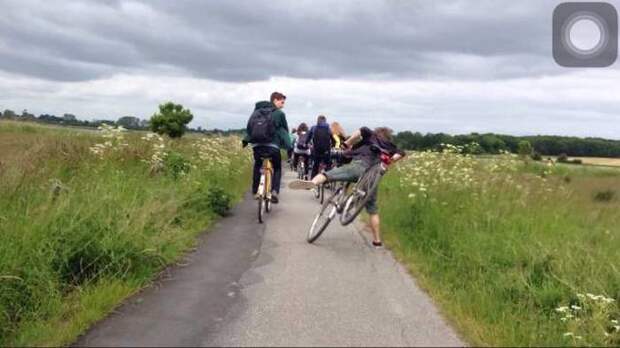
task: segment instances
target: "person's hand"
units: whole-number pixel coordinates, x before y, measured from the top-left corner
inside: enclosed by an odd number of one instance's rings
[[[248,145],[248,141],[244,140],[242,140],[242,148],[244,148]]]

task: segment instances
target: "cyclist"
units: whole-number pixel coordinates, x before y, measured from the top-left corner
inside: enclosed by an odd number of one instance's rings
[[[326,168],[330,168],[331,164],[330,149],[333,147],[334,141],[330,127],[325,116],[320,114],[317,118],[317,124],[310,129],[308,137],[312,142],[312,151],[311,155],[313,164],[312,167],[312,172],[311,176],[314,177],[318,174],[320,165],[321,163],[325,164]]]
[[[344,130],[341,125],[337,122],[331,122],[330,128],[332,132],[332,136],[334,140],[333,145],[333,149],[337,150],[344,150],[344,143],[347,139]],[[346,163],[350,162],[350,160],[343,157],[340,151],[338,151],[336,156],[332,156],[332,162],[334,162],[336,166],[340,166]]]
[[[301,123],[298,127],[295,141],[293,165],[296,169],[300,159],[303,161],[305,170],[304,175],[308,175],[309,161],[309,157],[311,153],[309,141],[308,136],[308,127],[306,123]]]
[[[311,181],[297,180],[290,183],[289,186],[292,189],[312,189],[323,183],[330,181],[356,181],[364,174],[367,169],[380,162],[380,152],[373,150],[376,146],[389,154],[393,163],[405,156],[405,153],[401,150],[393,143],[392,130],[385,127],[381,127],[377,128],[373,131],[366,127],[362,127],[354,132],[344,143],[346,148],[350,149],[345,152],[347,156],[352,157],[352,162],[313,177]],[[372,245],[376,247],[382,247],[382,243],[380,233],[380,221],[377,203],[377,193],[375,190],[366,205],[366,209],[370,217],[370,225],[373,235]]]
[[[262,165],[262,158],[270,158],[274,169],[274,173],[271,197],[272,203],[277,204],[279,201],[278,197],[280,189],[280,185],[282,170],[280,148],[287,150],[291,147],[291,142],[288,133],[288,127],[285,113],[281,110],[284,106],[286,98],[284,94],[277,92],[273,92],[270,97],[270,101],[261,101],[256,103],[254,112],[248,122],[246,129],[247,133],[245,138],[242,141],[244,148],[248,143],[252,144],[254,159],[252,190],[254,197],[257,198],[257,194],[260,178],[260,172]]]
[[[341,149],[344,145],[345,140],[347,139],[344,130],[341,125],[337,122],[332,122],[330,126],[331,132],[332,132],[333,142],[333,148],[337,149]]]

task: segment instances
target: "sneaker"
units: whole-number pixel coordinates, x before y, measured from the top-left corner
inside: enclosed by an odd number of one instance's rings
[[[381,241],[375,242],[377,241],[372,241],[372,244],[375,249],[379,249],[383,248],[383,243]]]
[[[274,191],[273,193],[272,191],[271,197],[271,201],[273,204],[277,204],[279,203],[278,194]]]
[[[316,188],[316,186],[312,181],[302,180],[295,180],[289,183],[289,188],[295,190],[308,190],[314,188]]]

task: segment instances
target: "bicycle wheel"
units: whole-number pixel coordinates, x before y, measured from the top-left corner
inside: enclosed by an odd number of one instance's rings
[[[322,204],[324,203],[325,191],[325,184],[321,184],[319,188],[319,203]]]
[[[321,209],[315,218],[308,232],[307,239],[307,243],[312,243],[317,240],[327,227],[331,221],[337,214],[337,208],[335,204],[337,198],[335,194],[322,205]]]
[[[263,223],[264,219],[263,218],[263,199],[261,196],[258,200],[258,219],[259,223]]]
[[[355,186],[353,190],[346,199],[343,210],[340,216],[340,222],[344,227],[354,221],[356,217],[360,214],[366,204],[371,197],[375,190],[377,190],[381,175],[378,169],[372,168],[367,172],[366,172]]]
[[[264,204],[265,208],[265,212],[269,213],[271,210],[271,203],[272,205],[270,198],[265,198],[265,202]]]

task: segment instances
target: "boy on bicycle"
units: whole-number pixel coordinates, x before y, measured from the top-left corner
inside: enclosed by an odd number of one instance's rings
[[[317,119],[317,124],[312,127],[308,133],[308,137],[312,142],[312,150],[311,157],[313,162],[311,176],[314,177],[318,174],[320,165],[324,164],[326,168],[331,168],[331,162],[330,151],[334,144],[334,141],[330,127],[325,116],[320,114]]]
[[[371,167],[377,164],[381,161],[380,156],[381,152],[375,151],[376,147],[387,153],[391,158],[392,164],[405,156],[404,151],[400,150],[393,142],[392,133],[391,129],[384,127],[377,128],[373,131],[366,127],[362,127],[354,132],[344,143],[346,148],[350,149],[345,152],[346,156],[352,157],[352,162],[348,164],[333,169],[323,174],[318,174],[309,181],[297,180],[290,183],[289,186],[292,189],[312,189],[325,182],[342,181],[355,182]],[[371,193],[371,197],[366,204],[366,209],[370,217],[370,225],[373,235],[373,246],[381,248],[382,244],[380,233],[380,221],[377,203],[377,191]]]
[[[270,158],[274,169],[274,173],[271,197],[272,203],[278,203],[278,197],[282,172],[280,148],[288,150],[292,148],[290,138],[288,134],[288,127],[286,117],[283,111],[281,111],[285,104],[286,96],[278,92],[273,92],[270,97],[270,101],[265,101],[257,102],[253,113],[249,120],[246,128],[247,132],[246,136],[242,141],[244,147],[250,142],[253,148],[254,160],[252,191],[253,195],[256,197],[260,180],[262,162],[262,158]]]

